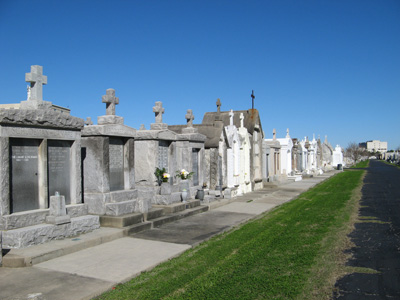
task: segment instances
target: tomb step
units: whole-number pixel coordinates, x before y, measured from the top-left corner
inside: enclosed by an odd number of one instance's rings
[[[158,227],[164,224],[176,221],[190,216],[204,212],[209,210],[209,207],[204,205],[200,205],[202,206],[196,206],[191,208],[187,208],[187,209],[183,211],[179,211],[156,219],[152,220],[152,227]]]
[[[161,208],[164,209],[165,214],[170,214],[186,210],[186,209],[193,208],[201,205],[201,201],[196,199],[197,200],[189,200],[185,203],[179,202],[180,203],[175,203],[168,205],[153,205],[153,207]]]
[[[133,214],[128,214],[120,216],[108,216],[106,215],[100,216],[100,222],[101,226],[105,227],[109,227],[120,228],[126,227],[143,222],[144,218],[143,214],[141,213],[131,213]],[[164,210],[161,208],[152,208],[148,211],[147,216],[147,220],[149,220],[161,217],[164,213]]]
[[[91,232],[77,236],[60,240],[54,240],[46,243],[28,247],[29,248],[13,249],[9,250],[3,257],[2,266],[12,268],[31,266],[46,261],[82,250],[88,248],[112,241],[116,239],[124,237],[124,231],[116,228],[100,228]]]

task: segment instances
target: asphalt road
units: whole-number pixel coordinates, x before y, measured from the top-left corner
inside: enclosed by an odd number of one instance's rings
[[[360,215],[362,222],[355,224],[355,230],[349,235],[356,246],[350,250],[353,256],[346,264],[350,266],[366,268],[374,270],[376,274],[360,273],[353,273],[346,276],[336,282],[336,287],[340,290],[333,295],[333,299],[400,299],[400,169],[393,166],[387,165],[380,161],[371,160],[362,191]]]

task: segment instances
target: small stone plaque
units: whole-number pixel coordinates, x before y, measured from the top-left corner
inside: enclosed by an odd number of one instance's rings
[[[56,141],[48,141],[48,171],[49,193],[49,197],[55,195],[55,192],[58,191],[60,195],[65,196],[65,204],[71,204],[70,189],[70,151],[72,142],[66,141]]]
[[[11,182],[10,184],[11,188],[11,213],[37,209],[39,209],[38,171],[38,152],[40,141],[32,139],[10,139],[10,168],[11,172],[10,176]]]
[[[124,144],[122,138],[110,138],[109,143],[109,159],[110,181],[110,191],[120,190],[124,190]]]

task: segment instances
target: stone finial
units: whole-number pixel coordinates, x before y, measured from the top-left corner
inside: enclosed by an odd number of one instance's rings
[[[276,130],[274,127],[273,132],[273,139],[275,142],[276,138]]]
[[[328,143],[327,136],[326,134],[325,137],[325,141],[323,142]]]
[[[115,90],[113,89],[107,89],[106,91],[106,95],[103,95],[102,98],[102,103],[106,103],[106,115],[115,115],[115,109],[117,104],[119,104],[119,98],[117,97],[115,97]]]
[[[288,127],[286,132],[287,132],[286,138],[290,138],[289,132],[289,128]]]
[[[218,98],[216,103],[217,107],[217,112],[220,113],[221,102],[219,98]]]
[[[229,113],[230,119],[230,126],[233,126],[233,120],[234,114],[232,108]]]
[[[144,123],[143,125],[142,123],[139,129],[140,130],[146,130]]]
[[[25,80],[26,82],[30,82],[30,89],[28,92],[28,97],[30,97],[26,100],[40,101],[43,101],[43,95],[42,91],[43,85],[47,84],[47,76],[43,76],[43,67],[38,65],[32,65],[31,68],[31,73],[26,73],[25,76]]]
[[[193,123],[194,117],[193,113],[191,109],[188,109],[187,111],[187,115],[186,113],[185,117],[187,121],[187,127],[193,127]]]
[[[85,122],[85,126],[86,125],[88,126],[93,125],[93,120],[92,122],[91,117],[87,117]]]
[[[240,127],[243,128],[244,126],[244,116],[242,112],[240,115]]]
[[[157,101],[156,103],[155,101],[155,106],[153,107],[153,111],[155,114],[155,119],[156,123],[162,123],[162,113],[163,115],[165,110],[162,106],[162,102],[161,101]]]

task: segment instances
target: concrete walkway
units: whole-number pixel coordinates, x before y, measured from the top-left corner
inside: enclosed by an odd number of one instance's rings
[[[215,235],[231,229],[279,205],[295,198],[300,194],[336,173],[336,171],[300,181],[282,184],[274,188],[268,188],[225,201],[210,203],[210,210],[184,219],[126,237],[119,237],[119,229],[102,228],[91,235],[100,235],[112,229],[114,238],[107,242],[53,259],[35,264],[31,267],[19,268],[0,268],[0,299],[15,300],[29,299],[54,300],[90,299],[110,289],[119,283],[125,282],[141,273],[154,267],[162,262],[177,256],[185,251]],[[67,249],[71,243],[84,243],[85,237],[81,239],[71,239],[59,241]],[[46,245],[41,247],[61,247],[59,243],[52,243],[53,246]],[[25,251],[30,251],[28,247]]]

